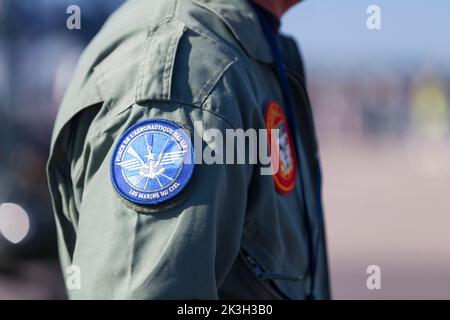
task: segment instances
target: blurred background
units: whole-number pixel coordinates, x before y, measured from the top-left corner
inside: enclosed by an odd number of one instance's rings
[[[283,30],[297,39],[304,55],[309,88],[318,131],[324,177],[324,200],[333,295],[337,299],[450,299],[450,2],[446,0],[396,0],[309,0],[291,10],[284,19]],[[45,167],[53,121],[60,101],[81,52],[113,10],[121,4],[122,0],[0,0],[0,299],[64,299],[65,295],[57,257],[53,216],[46,184]],[[66,29],[67,7],[73,3],[81,7],[81,30]],[[366,9],[373,3],[381,8],[381,30],[368,30]],[[366,286],[368,265],[378,265],[381,269],[381,290],[369,290]]]

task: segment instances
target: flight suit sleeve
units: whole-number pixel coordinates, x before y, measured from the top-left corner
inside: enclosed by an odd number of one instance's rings
[[[173,198],[156,205],[138,205],[126,200],[115,190],[111,177],[111,161],[116,147],[127,128],[146,119],[161,119],[175,123],[184,128],[194,142],[198,129],[195,124],[201,124],[204,132],[210,129],[225,136],[225,129],[232,129],[232,125],[218,114],[193,106],[170,102],[162,103],[153,102],[143,105],[134,105],[117,115],[111,116],[106,113],[107,108],[103,108],[92,121],[84,139],[72,139],[71,177],[78,216],[75,226],[76,232],[76,242],[71,261],[80,270],[81,286],[69,291],[70,298],[131,299],[217,299],[220,286],[239,253],[247,199],[247,191],[252,169],[251,165],[227,164],[195,164],[193,173],[184,190]],[[200,136],[203,151],[207,145],[213,149],[222,147],[215,139],[204,139]]]

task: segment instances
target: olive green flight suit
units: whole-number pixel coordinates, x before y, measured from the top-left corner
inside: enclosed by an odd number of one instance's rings
[[[69,298],[80,299],[305,299],[310,292],[311,280],[307,217],[309,218],[316,264],[313,296],[317,299],[329,299],[327,261],[323,226],[320,222],[320,180],[318,154],[310,106],[305,87],[302,63],[295,42],[286,36],[279,36],[291,87],[292,99],[297,115],[295,133],[303,148],[297,156],[301,173],[297,178],[294,190],[287,194],[277,193],[271,175],[260,175],[259,164],[197,164],[185,193],[157,206],[141,206],[128,203],[115,192],[110,175],[111,157],[118,140],[126,129],[142,120],[159,118],[181,124],[192,133],[194,121],[202,121],[204,131],[215,127],[225,134],[226,129],[265,129],[264,109],[268,101],[277,101],[282,105],[283,97],[274,67],[272,55],[252,7],[244,0],[130,0],[113,14],[82,55],[73,79],[62,103],[55,124],[48,167],[48,178],[56,217],[60,255],[64,274],[70,265],[76,265],[80,271],[81,287],[69,290]],[[304,204],[301,195],[302,187],[306,196]],[[213,142],[204,140],[205,146]]]

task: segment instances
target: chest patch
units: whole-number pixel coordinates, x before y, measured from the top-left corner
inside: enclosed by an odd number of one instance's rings
[[[279,104],[275,101],[272,101],[267,104],[265,114],[265,121],[271,153],[271,157],[272,163],[278,163],[278,171],[273,176],[274,183],[277,191],[283,194],[286,194],[293,190],[295,186],[297,169],[296,164],[295,149],[289,126],[283,110]],[[275,139],[271,139],[273,134],[273,129],[278,129],[278,138],[275,134]],[[274,147],[272,144],[272,140],[274,140],[276,144]]]
[[[113,154],[111,165],[111,177],[114,188],[125,199],[135,204],[144,205],[156,205],[170,200],[182,191],[191,179],[194,167],[194,152],[190,137],[180,126],[170,121],[159,119],[153,119],[140,122],[132,126],[120,137]]]

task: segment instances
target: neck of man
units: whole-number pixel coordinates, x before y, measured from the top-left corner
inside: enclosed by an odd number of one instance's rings
[[[271,13],[279,19],[283,16],[285,12],[289,10],[292,6],[298,2],[300,2],[297,0],[253,0],[253,2]]]

